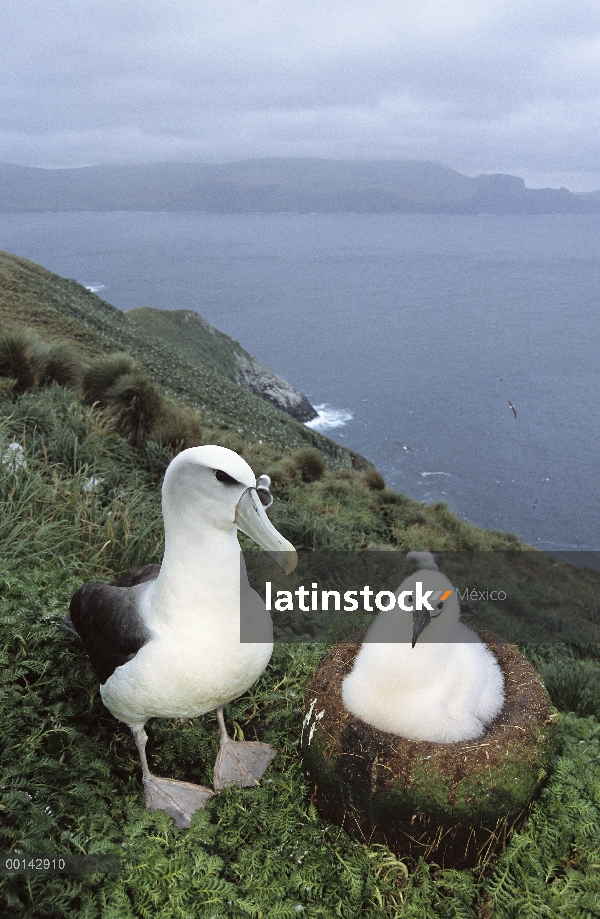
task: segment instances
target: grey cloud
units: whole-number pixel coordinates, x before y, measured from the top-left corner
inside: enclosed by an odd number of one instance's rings
[[[49,166],[170,159],[229,159],[252,156],[410,157],[432,159],[471,172],[503,170],[533,176],[570,174],[585,185],[600,168],[597,146],[600,69],[600,13],[588,0],[517,2],[513,0],[392,0],[323,0],[243,0],[190,2],[65,0],[21,3],[5,0],[0,48],[0,161]]]

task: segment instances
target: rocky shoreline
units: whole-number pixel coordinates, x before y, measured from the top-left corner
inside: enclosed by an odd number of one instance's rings
[[[250,356],[236,351],[234,355],[236,365],[238,385],[251,392],[288,414],[298,421],[305,423],[316,418],[318,414],[306,397],[287,382],[266,368]]]

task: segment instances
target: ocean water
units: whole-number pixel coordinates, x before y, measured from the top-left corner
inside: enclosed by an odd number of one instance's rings
[[[459,515],[483,526],[514,532],[543,549],[600,549],[600,409],[600,215],[486,216],[406,215],[211,215],[199,213],[49,213],[0,216],[0,248],[28,257],[62,275],[76,279],[122,310],[141,305],[197,310],[220,329],[237,338],[257,359],[302,390],[320,410],[319,430],[376,462],[389,485],[425,502],[444,501]]]

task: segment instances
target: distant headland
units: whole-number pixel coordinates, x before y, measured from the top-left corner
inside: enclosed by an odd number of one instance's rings
[[[600,191],[576,194],[565,189],[529,189],[522,178],[501,174],[468,177],[452,169],[429,162],[382,160],[349,161],[303,158],[291,159],[259,159],[228,163],[164,163],[140,165],[109,165],[62,169],[48,169],[0,164],[0,212],[75,211],[200,211],[214,213],[344,213],[507,214],[591,213],[600,211]]]

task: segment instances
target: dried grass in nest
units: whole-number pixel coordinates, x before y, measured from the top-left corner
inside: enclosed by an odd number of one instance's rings
[[[341,682],[350,671],[366,630],[329,650],[305,694],[305,724],[302,740],[303,760],[313,783],[313,799],[321,815],[367,843],[384,843],[400,857],[422,857],[446,867],[471,867],[482,864],[505,845],[512,832],[522,824],[531,810],[531,801],[545,777],[553,751],[554,730],[547,692],[536,672],[514,646],[490,632],[477,632],[494,654],[504,674],[506,700],[503,709],[479,739],[451,744],[413,741],[372,728],[346,710],[341,700]]]

